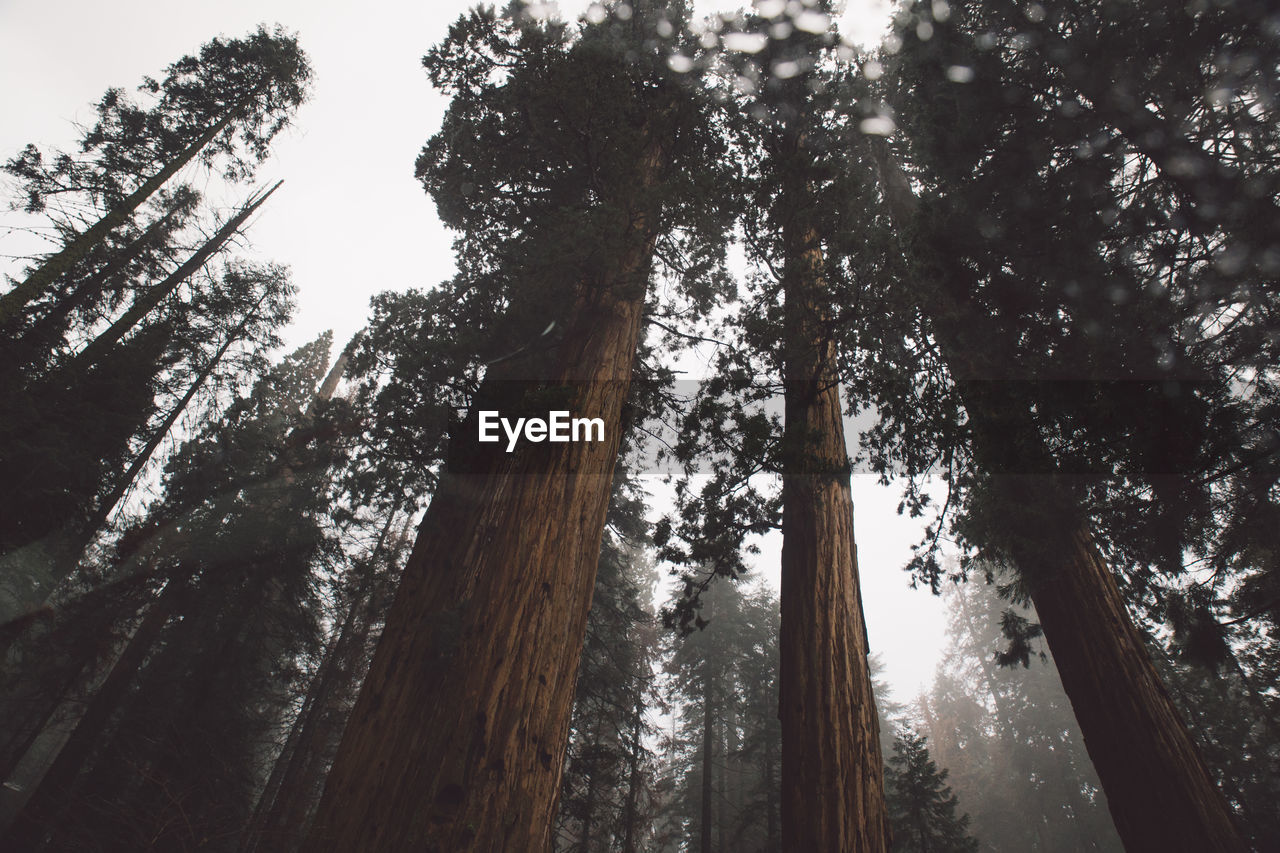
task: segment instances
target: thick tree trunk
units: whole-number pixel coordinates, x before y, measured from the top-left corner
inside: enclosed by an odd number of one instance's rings
[[[376,853],[413,849],[433,853],[547,849],[550,844],[574,690],[629,385],[638,342],[655,225],[650,215],[622,204],[617,253],[601,280],[583,281],[551,374],[534,378],[569,390],[575,415],[604,419],[605,441],[526,445],[509,454],[493,445],[475,445],[476,473],[446,473],[424,519],[382,638],[333,767],[306,850]],[[660,148],[651,143],[637,168],[636,189],[650,185],[661,167]],[[510,374],[516,361],[492,367],[477,399],[498,395],[498,367]],[[453,437],[453,459],[472,439],[473,432]],[[472,417],[460,429],[476,430]]]
[[[1009,365],[994,365],[988,348],[995,339],[983,319],[966,310],[960,283],[928,282],[917,288],[958,387],[972,428],[975,460],[993,479],[993,494],[1005,515],[1004,549],[1010,554],[1028,590],[1102,786],[1118,833],[1129,852],[1177,850],[1242,851],[1248,848],[1236,828],[1230,807],[1214,783],[1184,722],[1165,690],[1141,636],[1130,617],[1117,584],[1080,513],[1055,476],[1052,455],[1034,421],[1029,401],[993,377],[1005,375]],[[882,146],[873,142],[872,152],[879,166],[890,209],[901,228],[913,218],[918,203],[905,179]]]
[[[73,366],[79,369],[86,369],[100,359],[137,324],[198,270],[236,234],[250,215],[258,209],[281,185],[281,180],[260,196],[250,198],[247,204],[170,275],[150,288],[136,300],[124,314],[86,346],[74,359]]]
[[[834,348],[826,328],[829,301],[823,278],[823,261],[817,232],[794,220],[783,227],[788,256],[784,274],[786,329],[784,376],[787,456],[783,479],[783,535],[781,593],[781,631],[782,815],[783,849],[791,853],[818,851],[886,851],[889,843],[878,721],[872,693],[867,640],[860,597],[849,473]]]
[[[45,261],[21,283],[0,298],[0,328],[5,325],[30,302],[70,270],[113,230],[124,224],[137,208],[193,158],[211,141],[229,125],[239,110],[234,108],[201,136],[189,144],[180,154],[88,229],[77,236],[59,252]]]
[[[1183,721],[1157,675],[1142,638],[1130,618],[1115,579],[1085,526],[1080,526],[1056,564],[1035,571],[1030,593],[1064,686],[1085,737],[1085,744],[1103,785],[1114,822],[1127,851],[1246,851],[1224,798],[1218,790]]]

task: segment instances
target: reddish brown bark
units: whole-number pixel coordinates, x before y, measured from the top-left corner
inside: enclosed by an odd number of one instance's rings
[[[1056,477],[1053,457],[1032,417],[1031,402],[992,377],[1007,375],[1009,365],[995,363],[989,347],[999,333],[966,306],[964,282],[943,280],[916,288],[961,395],[973,434],[973,450],[978,465],[994,475],[993,496],[1006,515],[1002,546],[1010,555],[1028,589],[1106,797],[1118,833],[1128,851],[1246,851],[1227,802],[1214,783],[1187,726],[1165,690],[1141,636],[1128,613],[1121,592],[1080,511]],[[919,202],[881,143],[870,148],[881,172],[889,209],[901,229],[913,219]],[[918,253],[934,253],[925,240],[916,240]],[[942,258],[934,258],[933,269],[951,270]]]
[[[447,473],[428,509],[367,678],[343,738],[306,851],[540,851],[549,847],[576,678],[628,389],[639,335],[654,229],[652,217],[623,200],[619,211],[617,252],[601,277],[579,282],[579,295],[550,375],[535,378],[570,390],[574,414],[604,419],[605,441],[526,445],[514,453],[486,453],[476,473]],[[653,181],[663,160],[658,145],[650,145],[638,165],[634,190],[641,191]],[[478,396],[483,399],[516,370],[514,360],[492,368]]]
[[[794,222],[783,232],[788,254],[785,288],[786,338],[784,363],[787,464],[783,480],[783,535],[781,593],[781,633],[782,815],[783,849],[795,853],[818,851],[887,851],[889,840],[877,717],[871,685],[867,638],[860,597],[849,472],[833,343],[826,328],[829,300],[823,276],[823,258],[816,230]]]

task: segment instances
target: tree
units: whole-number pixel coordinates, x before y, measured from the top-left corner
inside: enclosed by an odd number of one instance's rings
[[[1061,156],[1079,145],[1079,124],[1066,123],[1052,109],[1058,93],[1041,92],[1036,64],[983,49],[985,27],[967,30],[982,10],[952,7],[942,22],[926,7],[911,13],[917,32],[903,26],[903,50],[892,63],[896,92],[921,95],[916,111],[898,113],[910,138],[910,176],[917,176],[923,199],[917,206],[907,178],[880,159],[884,192],[910,259],[911,299],[922,312],[929,340],[952,382],[941,382],[947,415],[920,431],[910,402],[890,403],[918,436],[931,432],[942,442],[938,458],[951,468],[966,496],[964,518],[957,527],[971,544],[1018,566],[1022,584],[1034,602],[1122,836],[1131,846],[1186,844],[1189,837],[1208,849],[1241,849],[1228,807],[1215,787],[1174,705],[1169,702],[1105,556],[1114,549],[1167,571],[1181,571],[1181,546],[1203,518],[1203,484],[1185,476],[1201,464],[1196,456],[1224,440],[1208,413],[1234,410],[1222,374],[1193,359],[1183,363],[1176,318],[1186,307],[1151,283],[1147,236],[1169,231],[1143,193],[1116,199],[1132,182],[1121,146],[1108,149],[1102,157]],[[1146,528],[1096,526],[1108,501],[1142,513]],[[1096,211],[1103,198],[1117,211],[1118,220],[1089,214],[1081,221],[1089,226],[1064,230],[1078,208]],[[938,570],[929,553],[916,563],[921,577],[937,584]],[[1157,348],[1172,338],[1170,361],[1161,361]],[[1174,406],[1164,388],[1185,388]],[[1160,412],[1165,422],[1151,430],[1150,411]],[[1120,478],[1071,476],[1121,471]],[[970,73],[991,84],[969,87]],[[926,413],[940,412],[935,392]],[[964,419],[954,417],[954,403],[963,403]]]
[[[215,39],[202,46],[198,56],[187,56],[170,65],[162,82],[148,78],[141,88],[155,99],[150,110],[133,105],[119,89],[108,90],[97,106],[99,119],[81,140],[82,160],[59,152],[48,167],[41,152],[32,145],[6,164],[5,171],[23,181],[28,210],[42,210],[50,197],[72,192],[86,193],[106,209],[102,217],[80,233],[70,233],[63,248],[38,266],[21,282],[0,298],[0,326],[7,326],[32,301],[69,273],[115,230],[126,224],[132,215],[185,165],[198,157],[220,167],[226,178],[239,179],[252,177],[254,165],[265,157],[271,140],[288,122],[290,113],[305,97],[311,70],[294,37],[277,28],[273,33],[261,28],[244,39]]]
[[[647,718],[654,693],[652,668],[657,634],[651,607],[653,576],[643,550],[645,530],[644,504],[633,483],[620,476],[611,504],[577,681],[556,830],[556,849],[581,853],[619,849],[635,852],[645,844],[653,794],[653,761],[645,741],[652,732]]]
[[[316,641],[313,565],[333,549],[320,520],[326,497],[326,475],[337,451],[326,423],[340,413],[324,406],[318,414],[310,406],[326,364],[329,334],[282,361],[219,419],[190,440],[170,464],[165,500],[124,536],[121,557],[151,560],[151,588],[163,583],[163,591],[144,605],[140,622],[5,838],[16,849],[77,849],[93,837],[128,846],[139,842],[190,845],[210,836],[234,837],[247,817],[256,783],[260,741],[278,717],[299,659]]]
[[[893,849],[913,853],[976,853],[979,843],[968,835],[969,815],[957,815],[958,801],[946,783],[948,771],[939,769],[929,755],[925,738],[905,728],[895,737],[892,756],[886,768],[886,794],[895,841]]]
[[[631,17],[612,16],[570,41],[564,29],[478,11],[461,20],[426,62],[433,79],[455,95],[442,132],[429,144],[419,166],[446,223],[461,227],[460,264],[467,282],[496,289],[505,318],[489,330],[516,349],[488,367],[470,413],[452,432],[447,471],[433,496],[371,667],[328,780],[307,849],[393,850],[412,844],[430,850],[546,847],[550,840],[576,673],[656,239],[678,226],[693,228],[706,210],[698,196],[679,194],[683,174],[704,174],[710,140],[700,134],[700,107],[669,78],[657,23],[669,17],[662,10],[627,7]],[[542,413],[555,401],[604,420],[605,441],[526,446],[513,453],[475,441],[479,410]]]
[[[844,297],[852,298],[836,198],[864,193],[843,178],[838,160],[831,157],[842,118],[835,109],[827,72],[836,51],[829,4],[819,3],[798,12],[795,8],[724,22],[724,76],[735,83],[723,96],[740,114],[725,122],[734,132],[741,162],[754,164],[744,179],[742,226],[756,270],[751,300],[735,319],[742,351],[720,353],[718,373],[684,424],[685,441],[698,449],[683,449],[686,462],[717,452],[736,459],[692,501],[684,503],[679,535],[689,547],[666,550],[666,557],[731,576],[742,563],[736,554],[745,536],[777,522],[773,502],[752,492],[748,481],[761,470],[781,475],[782,577],[781,604],[782,829],[785,850],[888,848],[877,716],[871,683],[856,554],[835,329]],[[762,372],[765,385],[780,378],[785,420],[779,437],[767,417],[743,418],[744,402],[759,401]],[[669,533],[665,527],[656,538],[666,546]],[[707,582],[690,577],[691,591]]]

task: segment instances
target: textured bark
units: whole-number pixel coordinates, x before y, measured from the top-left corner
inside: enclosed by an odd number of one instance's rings
[[[570,389],[574,413],[605,420],[605,441],[524,445],[514,453],[476,451],[473,473],[447,472],[424,518],[385,629],[332,770],[306,850],[317,851],[541,851],[550,845],[578,664],[584,637],[622,421],[638,340],[655,227],[651,218],[624,199],[619,205],[618,250],[598,280],[583,280],[551,372],[534,378]],[[662,164],[661,149],[651,143],[637,165],[635,190],[650,186]],[[477,395],[483,401],[517,367],[515,359],[493,367]],[[475,420],[468,420],[451,442],[451,454],[475,434]]]
[[[834,347],[826,328],[828,300],[823,275],[823,259],[817,233],[796,215],[783,226],[788,265],[784,274],[786,338],[784,355],[786,467],[783,478],[783,534],[781,592],[781,633],[782,815],[783,849],[792,853],[819,851],[887,851],[889,843],[878,721],[873,697],[853,531],[853,509]]]
[[[1052,455],[1031,415],[1031,402],[992,378],[1006,374],[1009,365],[996,364],[989,351],[998,332],[964,306],[965,285],[941,280],[917,288],[957,385],[972,429],[975,458],[979,466],[994,476],[993,494],[1007,516],[1003,547],[1009,553],[1025,582],[1106,797],[1118,833],[1129,852],[1181,850],[1246,851],[1228,803],[1214,783],[1187,726],[1165,690],[1141,636],[1128,613],[1121,592],[1080,511],[1057,480]],[[900,228],[914,217],[918,203],[906,180],[880,143],[871,144],[886,192],[888,205]],[[920,253],[931,251],[926,242],[916,241]]]
[[[1060,562],[1035,573],[1030,592],[1045,634],[1106,795],[1115,826],[1128,851],[1243,851],[1248,849],[1185,724],[1159,678],[1141,636],[1131,620],[1114,577],[1088,531],[1083,525],[1074,532],[1069,549],[1062,552]]]
[[[112,231],[124,224],[137,208],[193,158],[231,123],[239,109],[231,109],[225,116],[201,136],[189,144],[180,154],[88,229],[75,237],[66,247],[48,259],[21,283],[0,298],[0,327],[4,326],[31,301],[68,272]]]

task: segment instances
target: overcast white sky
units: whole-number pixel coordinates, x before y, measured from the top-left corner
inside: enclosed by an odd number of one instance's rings
[[[90,120],[93,102],[111,85],[129,89],[217,34],[240,36],[262,23],[296,29],[316,71],[312,97],[274,145],[272,158],[260,169],[260,181],[286,180],[252,225],[253,254],[291,266],[301,308],[288,340],[299,343],[331,328],[339,345],[364,324],[370,295],[382,290],[434,285],[453,272],[449,235],[438,225],[433,204],[412,176],[414,159],[441,119],[446,103],[428,84],[419,59],[470,2],[357,3],[352,0],[236,0],[176,4],[168,0],[0,0],[0,157],[8,158],[26,143],[69,148],[75,139],[74,122]],[[854,477],[855,521],[871,646],[886,662],[888,677],[899,701],[909,699],[931,679],[944,631],[942,603],[923,591],[911,591],[902,569],[921,526],[894,513],[900,492],[876,486],[873,477]],[[879,0],[849,0],[842,30],[865,42],[883,27],[889,3]],[[759,572],[776,583],[780,540],[770,536],[759,559]],[[699,0],[697,8],[704,12],[733,10],[734,4]],[[585,11],[588,0],[560,2],[565,17]],[[0,244],[0,254],[27,251],[13,236]],[[229,203],[248,193],[238,189],[224,199]]]

